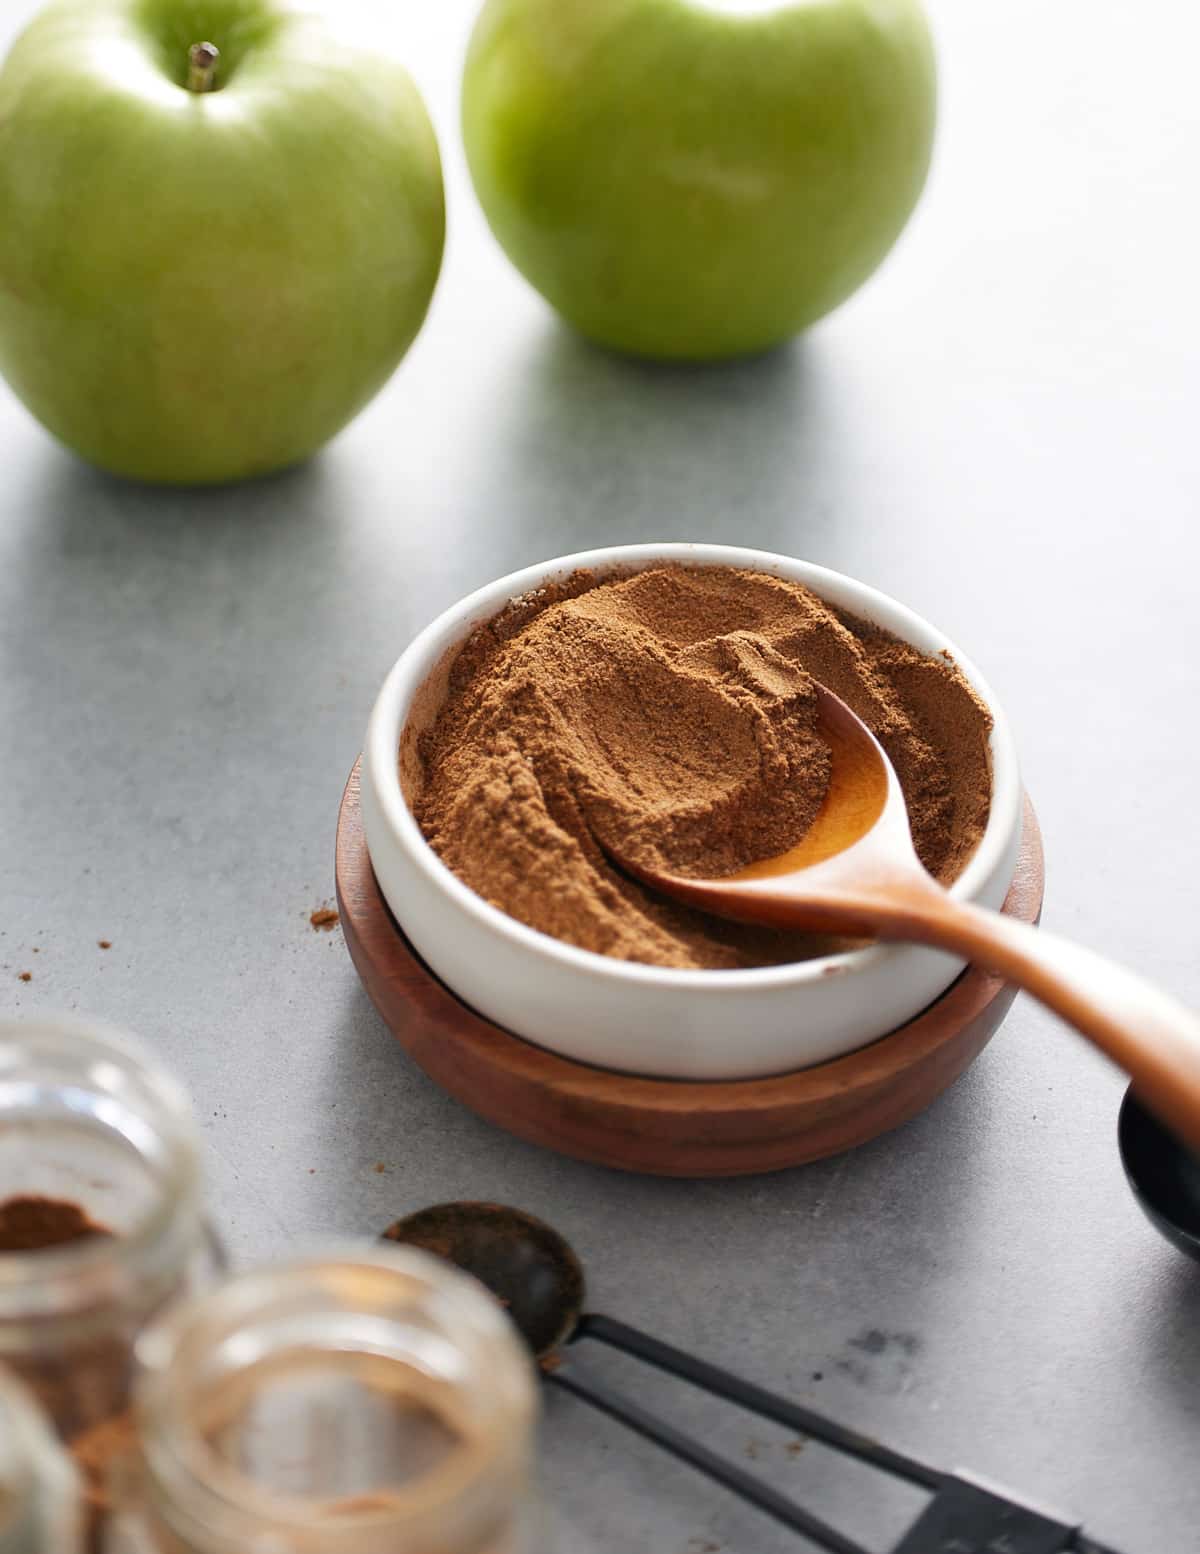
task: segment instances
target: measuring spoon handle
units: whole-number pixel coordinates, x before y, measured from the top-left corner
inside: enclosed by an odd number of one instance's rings
[[[941,1471],[801,1405],[611,1317],[598,1314],[584,1314],[576,1330],[575,1341],[588,1337],[638,1358],[660,1370],[688,1382],[760,1416],[815,1439],[844,1454],[927,1489],[936,1489],[944,1479]]]
[[[633,1401],[590,1377],[585,1379],[576,1374],[570,1361],[563,1358],[557,1367],[544,1373],[546,1383],[573,1395],[671,1453],[788,1527],[832,1554],[870,1554],[864,1548],[759,1479]]]

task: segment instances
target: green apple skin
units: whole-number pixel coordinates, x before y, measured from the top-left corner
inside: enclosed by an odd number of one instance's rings
[[[33,415],[73,450],[107,471],[143,481],[205,485],[264,474],[301,461],[341,429],[386,382],[421,327],[438,276],[444,239],[444,196],[437,143],[418,91],[399,64],[347,48],[312,20],[273,0],[65,0],[42,13],[19,38],[0,73],[0,369]],[[222,50],[213,91],[187,91],[188,47],[203,40]]]
[[[931,155],[936,117],[936,76],[932,42],[919,0],[800,0],[735,12],[693,0],[486,0],[472,36],[464,73],[462,115],[467,156],[476,191],[497,240],[523,275],[580,333],[607,347],[652,358],[710,360],[763,351],[802,330],[847,298],[878,266],[901,232],[922,191]]]

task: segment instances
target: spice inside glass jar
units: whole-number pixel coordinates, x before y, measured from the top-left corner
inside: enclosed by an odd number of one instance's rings
[[[121,1520],[114,1546],[122,1554],[241,1554],[260,1549],[276,1554],[517,1554],[532,1549],[530,1480],[536,1387],[531,1360],[500,1307],[479,1285],[437,1260],[408,1248],[340,1252],[240,1277],[171,1313],[141,1339],[134,1410],[142,1446],[142,1504]]]
[[[72,1463],[31,1396],[13,1378],[0,1372],[0,1554],[77,1554],[81,1547],[82,1506],[77,1476]]]
[[[214,1272],[215,1255],[202,1218],[198,1134],[185,1093],[138,1045],[121,1036],[73,1021],[0,1022],[0,1363],[19,1373],[65,1440],[79,1446],[91,1467],[95,1457],[85,1443],[98,1428],[107,1432],[128,1404],[134,1342],[141,1329],[173,1298],[205,1284]]]

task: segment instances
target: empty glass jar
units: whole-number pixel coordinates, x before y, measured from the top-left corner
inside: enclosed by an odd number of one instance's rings
[[[473,1281],[420,1252],[392,1246],[335,1253],[239,1277],[166,1315],[140,1341],[134,1412],[142,1444],[141,1504],[123,1519],[109,1548],[124,1554],[523,1554],[532,1547],[530,1480],[536,1385],[532,1363],[499,1305]]]

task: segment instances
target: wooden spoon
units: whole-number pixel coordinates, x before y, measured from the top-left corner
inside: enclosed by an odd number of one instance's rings
[[[690,878],[657,871],[614,852],[614,858],[626,871],[662,893],[716,915],[788,929],[859,934],[928,945],[951,952],[992,971],[1035,995],[1130,1074],[1141,1100],[1194,1149],[1200,1150],[1200,1018],[1170,996],[1097,954],[992,911],[956,900],[927,873],[914,852],[905,800],[891,762],[867,726],[831,691],[818,685],[820,725],[833,757],[831,780],[822,808],[804,837],[789,851],[718,879]]]

